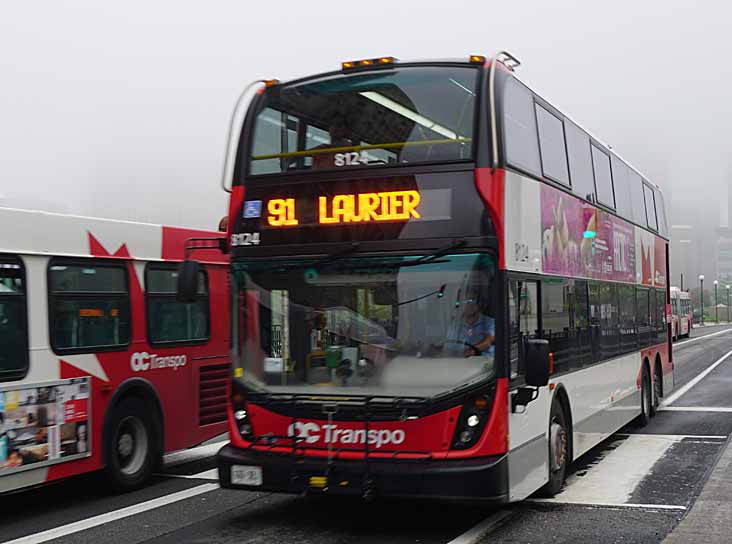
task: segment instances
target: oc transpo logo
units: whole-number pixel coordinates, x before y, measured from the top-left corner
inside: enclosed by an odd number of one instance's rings
[[[175,370],[186,365],[187,361],[186,355],[159,356],[156,354],[150,354],[146,352],[134,352],[130,358],[130,366],[133,372],[142,372],[154,369],[158,369],[171,368]]]
[[[322,439],[325,443],[360,444],[368,444],[379,448],[388,444],[398,445],[404,442],[406,436],[404,431],[400,429],[393,430],[383,429],[369,429],[367,433],[365,429],[342,429],[333,424],[318,425],[312,422],[297,422],[288,426],[288,436],[300,438],[307,444],[313,444]]]

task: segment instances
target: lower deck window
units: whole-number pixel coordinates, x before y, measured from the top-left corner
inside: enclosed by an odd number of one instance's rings
[[[93,262],[86,264],[76,262],[67,264],[53,262],[49,269],[49,303],[51,342],[55,352],[88,352],[104,349],[124,348],[130,341],[130,307],[126,268],[122,265],[110,265]]]
[[[28,334],[26,302],[26,291],[24,271],[21,261],[12,258],[0,257],[0,381],[7,381],[21,378],[26,374],[28,367]]]
[[[205,342],[209,336],[209,306],[207,277],[204,272],[200,272],[197,301],[193,303],[181,303],[176,300],[176,293],[177,273],[176,268],[158,265],[154,267],[149,267],[146,273],[146,298],[148,329],[148,337],[151,344],[170,343],[178,344],[182,343]]]

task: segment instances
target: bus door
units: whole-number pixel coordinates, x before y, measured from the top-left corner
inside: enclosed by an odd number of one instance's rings
[[[540,337],[541,330],[538,293],[539,285],[537,281],[516,278],[508,280],[508,353],[510,361],[509,432],[509,483],[511,500],[522,500],[546,482],[548,474],[547,467],[547,443],[546,434],[551,398],[547,388],[541,388],[540,398],[524,406],[512,407],[510,398],[517,389],[525,384],[525,359],[527,340]]]

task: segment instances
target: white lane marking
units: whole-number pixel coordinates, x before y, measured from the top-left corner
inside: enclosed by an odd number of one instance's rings
[[[565,489],[555,497],[556,502],[579,504],[625,504],[641,481],[646,477],[654,465],[666,452],[670,447],[682,439],[675,436],[670,437],[654,435],[631,435],[621,441],[618,446],[607,451],[585,472],[575,473],[568,478]]]
[[[687,510],[687,506],[677,505],[655,504],[623,503],[597,502],[589,503],[579,503],[575,502],[569,503],[564,502],[555,498],[532,498],[527,500],[527,502],[538,503],[566,504],[590,506],[625,508],[650,509],[673,510]]]
[[[219,489],[219,484],[207,483],[185,490],[113,511],[37,533],[2,543],[4,544],[38,544],[82,531],[157,508]]]
[[[661,434],[623,433],[616,433],[615,437],[616,436],[655,436],[681,440],[686,439],[711,439],[726,440],[728,437],[728,435],[691,435]]]
[[[446,544],[474,544],[476,543],[495,528],[507,518],[513,514],[513,512],[504,510],[499,510],[478,524],[449,542]]]
[[[156,476],[171,478],[196,479],[218,480],[218,469],[212,469],[195,474],[191,475],[179,474],[170,474],[160,473]]]
[[[702,336],[693,338],[679,342],[673,345],[675,349],[679,349],[685,345],[701,340],[727,333],[732,332],[732,328],[727,328],[727,329]]]
[[[725,412],[727,413],[732,412],[732,407],[710,407],[688,406],[662,406],[659,410],[668,411],[678,411],[701,412]]]
[[[228,443],[228,440],[221,441],[209,444],[175,452],[165,455],[164,460],[164,466],[167,468],[194,461],[215,455],[222,447]]]
[[[716,361],[682,387],[676,391],[666,399],[664,401],[660,406],[663,407],[670,405],[687,392],[727,359],[732,355],[732,349]]]

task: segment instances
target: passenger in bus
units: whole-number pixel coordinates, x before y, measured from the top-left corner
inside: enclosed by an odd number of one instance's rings
[[[494,342],[495,338],[495,321],[492,317],[482,314],[478,300],[474,296],[461,301],[462,314],[461,319],[454,322],[448,337],[448,348],[452,353],[462,348],[462,356],[467,357],[480,355],[493,357],[495,352]]]

